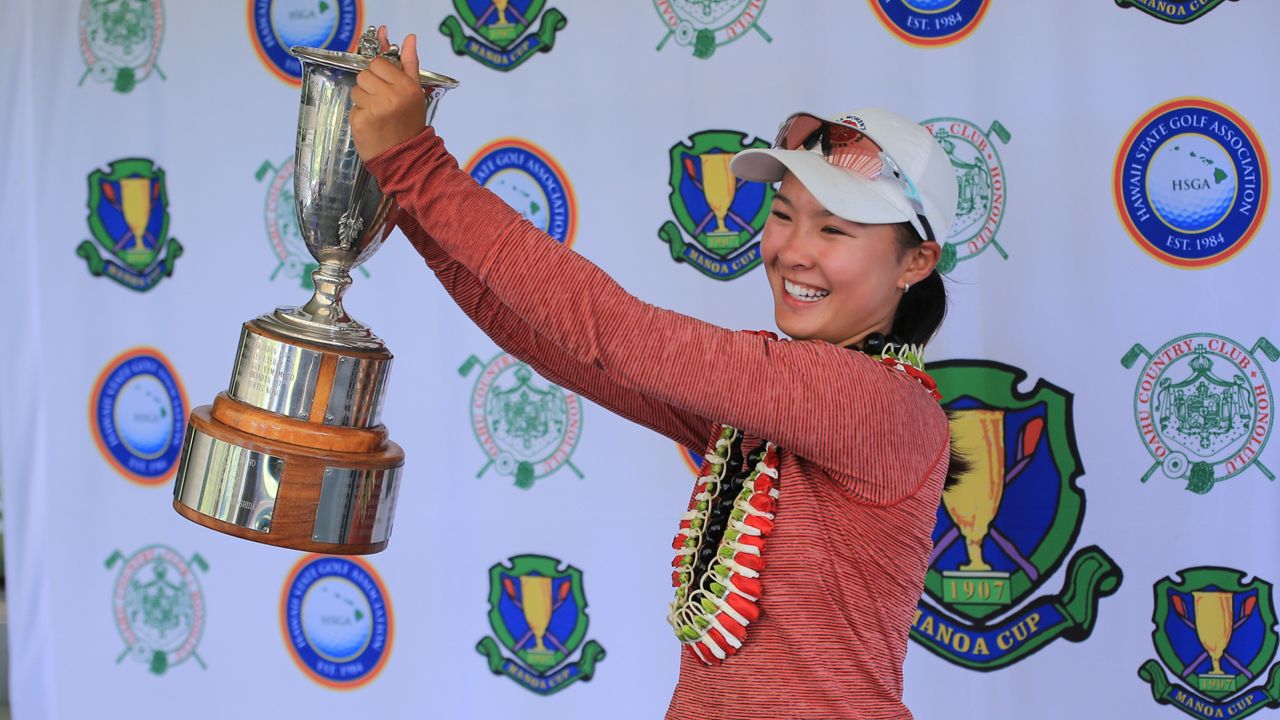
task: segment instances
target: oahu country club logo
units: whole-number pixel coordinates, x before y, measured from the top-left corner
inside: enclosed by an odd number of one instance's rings
[[[484,637],[476,645],[477,652],[486,657],[492,673],[506,676],[532,692],[543,695],[559,692],[578,680],[588,681],[593,677],[596,665],[606,657],[605,649],[595,640],[584,641],[588,629],[587,604],[581,571],[571,565],[560,570],[560,560],[542,555],[521,555],[510,558],[509,565],[496,564],[490,568],[489,622],[495,637]],[[580,646],[581,652],[575,661],[567,663]]]
[[[736,177],[730,168],[730,161],[737,152],[749,148],[767,148],[770,144],[758,138],[749,141],[745,133],[728,130],[706,130],[692,134],[687,142],[678,142],[670,148],[669,203],[676,222],[665,221],[658,231],[659,238],[668,245],[672,259],[679,263],[686,263],[708,277],[721,280],[738,278],[761,263],[759,235],[768,217],[775,190],[771,183],[751,182]]]
[[[260,60],[277,78],[290,85],[297,86],[301,85],[302,71],[301,62],[288,51],[296,46],[343,52],[353,52],[363,29],[362,0],[247,0],[247,21],[253,46]]]
[[[511,71],[539,52],[552,51],[556,33],[566,27],[567,19],[561,11],[553,8],[544,10],[546,0],[452,0],[456,15],[448,15],[439,26],[440,32],[449,38],[455,54],[468,56],[486,66],[499,71]],[[537,30],[527,33],[536,21],[540,21]],[[463,23],[476,34],[468,35],[463,27]]]
[[[500,353],[486,364],[473,354],[459,369],[459,374],[466,378],[476,367],[480,368],[471,397],[471,425],[487,460],[477,473],[480,478],[492,467],[501,475],[512,477],[515,485],[522,489],[530,489],[536,481],[566,466],[581,479],[584,475],[570,459],[580,437],[582,427],[582,405],[578,396],[538,377],[529,366],[508,353]]]
[[[105,563],[107,570],[121,564],[112,591],[112,613],[125,647],[116,660],[117,665],[129,657],[142,664],[155,675],[160,675],[191,658],[203,669],[207,666],[196,651],[206,622],[205,603],[195,569],[207,573],[208,565],[198,553],[187,560],[164,545],[149,545],[126,558],[120,551],[113,552]]]
[[[1140,479],[1146,483],[1159,469],[1168,479],[1184,481],[1186,490],[1199,494],[1208,493],[1216,484],[1255,466],[1269,481],[1276,477],[1260,459],[1272,428],[1271,388],[1257,353],[1274,362],[1280,359],[1280,351],[1267,338],[1261,338],[1250,348],[1223,336],[1209,333],[1195,333],[1174,339],[1152,352],[1136,343],[1122,359],[1123,366],[1131,370],[1140,358],[1145,358],[1134,394],[1134,414],[1138,432],[1154,462]]]
[[[577,203],[572,186],[565,171],[546,150],[527,140],[509,137],[497,140],[483,147],[473,155],[464,168],[479,184],[493,192],[537,227],[568,247],[572,247],[576,234]]]
[[[1016,663],[1061,637],[1077,642],[1088,639],[1096,621],[1100,598],[1114,594],[1122,582],[1122,572],[1102,549],[1092,545],[1072,553],[1084,518],[1086,500],[1076,481],[1083,473],[1075,438],[1072,394],[1041,379],[1028,394],[1017,390],[1027,374],[1019,369],[990,361],[956,360],[930,364],[951,420],[953,447],[972,463],[957,485],[944,494],[938,512],[924,593],[909,634],[917,643],[951,663],[974,670],[991,671]],[[1061,592],[1031,597],[1067,562]]]
[[[88,176],[87,222],[93,239],[83,241],[76,247],[76,255],[85,260],[92,276],[106,276],[123,286],[139,292],[150,290],[162,279],[173,274],[174,264],[183,252],[182,244],[168,235],[170,220],[164,170],[155,166],[151,159],[127,158],[112,162],[107,172],[95,168]]]
[[[958,190],[956,217],[942,250],[937,270],[943,273],[951,272],[957,263],[976,257],[989,247],[993,247],[1006,260],[1008,255],[996,237],[1004,217],[1007,199],[1006,178],[996,141],[1006,144],[1012,139],[1009,131],[997,120],[985,132],[977,124],[959,118],[939,117],[922,122],[948,154],[956,175]]]
[[[338,557],[312,554],[300,559],[286,579],[281,599],[281,624],[285,642],[296,664],[309,678],[324,686],[337,689],[352,689],[366,685],[378,675],[390,656],[394,627],[391,605],[385,586],[375,570],[367,561],[354,557]]]
[[[1266,212],[1269,195],[1269,172],[1266,155],[1255,131],[1240,114],[1222,104],[1203,98],[1178,98],[1153,108],[1134,125],[1117,152],[1113,176],[1114,200],[1123,226],[1140,248],[1162,262],[1179,268],[1203,268],[1223,263],[1244,249],[1257,233]]]
[[[917,47],[941,47],[956,43],[967,37],[979,26],[992,0],[868,0],[877,17],[886,28],[902,41]]]
[[[1158,659],[1149,659],[1138,668],[1137,676],[1150,685],[1154,700],[1161,705],[1171,705],[1196,719],[1244,718],[1265,707],[1280,708],[1280,665],[1272,665],[1277,649],[1276,618],[1271,583],[1256,577],[1246,584],[1244,571],[1221,567],[1197,567],[1179,571],[1178,578],[1167,577],[1154,584],[1153,641]]]
[[[170,361],[156,349],[141,347],[126,351],[110,361],[101,372],[90,397],[89,415],[92,434],[101,453],[115,469],[131,481],[148,486],[160,485],[171,479],[176,467],[184,437],[187,402],[184,390]]]
[[[128,93],[154,71],[164,80],[165,76],[156,62],[162,42],[164,26],[164,10],[161,0],[82,0],[79,18],[79,42],[82,58],[86,67],[79,84],[91,77],[97,82],[108,84],[118,93]]]
[[[656,48],[660,51],[673,37],[678,46],[691,47],[693,56],[702,59],[710,58],[717,48],[734,41],[754,30],[768,43],[773,40],[759,25],[759,19],[767,0],[653,0],[655,8],[668,30]]]
[[[1222,4],[1226,0],[1114,0],[1120,8],[1136,8],[1151,16],[1171,23],[1182,24],[1189,23],[1202,17]]]

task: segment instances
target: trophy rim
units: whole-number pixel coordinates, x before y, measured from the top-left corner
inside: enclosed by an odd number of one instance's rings
[[[371,59],[358,54],[349,53],[302,46],[294,46],[289,49],[289,53],[300,59],[331,67],[357,72],[367,69]],[[436,87],[446,89],[452,89],[459,86],[460,81],[445,75],[427,70],[419,70],[419,83],[425,87]]]

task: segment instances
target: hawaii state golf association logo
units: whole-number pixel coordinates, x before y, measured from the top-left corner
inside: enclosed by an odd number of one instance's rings
[[[930,367],[951,417],[952,447],[971,462],[956,486],[945,492],[938,510],[924,592],[909,636],[950,663],[985,672],[1008,666],[1036,652],[1060,636],[1077,643],[1092,634],[1100,598],[1114,594],[1122,582],[1122,572],[1105,552],[1093,545],[1071,555],[1084,517],[1085,497],[1075,481],[1084,473],[1076,448],[1071,393],[1042,380],[1026,395],[1016,389],[1027,376],[1023,370],[988,361],[959,360],[934,363]],[[1060,593],[1031,598],[1066,560],[1068,564]]]
[[[1120,361],[1130,370],[1140,358],[1146,358],[1135,389],[1134,410],[1138,432],[1154,462],[1141,478],[1144,483],[1159,469],[1169,479],[1185,481],[1187,490],[1201,495],[1209,492],[1215,484],[1255,467],[1270,481],[1276,477],[1260,460],[1271,430],[1271,387],[1258,357],[1259,350],[1271,363],[1280,360],[1280,351],[1267,338],[1261,338],[1250,348],[1218,334],[1198,333],[1176,338],[1153,352],[1136,343]]]
[[[93,240],[82,241],[76,248],[76,255],[85,260],[92,276],[106,276],[123,286],[143,293],[173,274],[175,260],[183,254],[181,243],[168,235],[170,220],[164,170],[155,166],[151,159],[128,158],[111,162],[109,171],[93,170],[88,177],[87,221]]]
[[[495,637],[485,637],[477,643],[476,650],[488,659],[489,668],[494,674],[506,676],[532,692],[543,695],[559,692],[578,680],[588,681],[593,677],[596,664],[605,659],[605,650],[596,640],[590,640],[583,644],[588,628],[587,605],[581,571],[571,565],[560,570],[560,560],[540,555],[521,555],[510,558],[510,565],[496,564],[490,568],[489,621]],[[576,661],[566,663],[581,645],[582,650]],[[514,657],[502,653],[503,648]]]
[[[500,353],[486,364],[473,354],[459,369],[459,374],[465,378],[477,367],[481,368],[472,393],[471,408],[471,424],[480,445],[488,459],[475,476],[481,477],[492,467],[501,475],[512,477],[517,488],[528,489],[538,480],[566,466],[580,479],[585,476],[570,459],[581,435],[582,409],[578,396],[538,377],[529,366],[508,353]]]
[[[101,372],[90,398],[89,414],[92,433],[100,451],[115,469],[131,481],[148,486],[160,485],[168,481],[175,471],[184,436],[187,402],[184,390],[170,361],[156,349],[142,347],[128,350],[111,360]]]
[[[204,629],[206,614],[204,599],[194,567],[205,573],[209,568],[198,553],[188,560],[164,545],[150,545],[127,557],[117,550],[105,562],[107,570],[122,563],[112,590],[112,613],[125,647],[116,660],[117,665],[130,657],[143,664],[157,676],[189,659],[194,659],[203,670],[206,666],[196,650]]]
[[[577,205],[572,186],[565,171],[547,151],[527,140],[516,138],[502,138],[483,147],[472,156],[464,168],[479,184],[493,192],[537,227],[568,247],[572,247],[576,234]]]
[[[868,0],[879,20],[899,39],[911,45],[921,47],[940,47],[957,43],[971,34],[981,22],[990,4],[990,0]]]
[[[301,85],[302,63],[289,52],[290,48],[297,46],[349,53],[353,51],[363,28],[362,0],[247,0],[247,21],[254,48],[262,63],[278,78],[289,85],[297,86]]]
[[[1114,199],[1123,226],[1140,248],[1162,262],[1179,268],[1202,268],[1221,264],[1243,250],[1255,235],[1265,215],[1269,194],[1269,173],[1265,151],[1253,128],[1236,112],[1222,104],[1202,98],[1178,98],[1153,108],[1132,127],[1116,155],[1113,177]]]
[[[468,56],[486,66],[499,71],[511,71],[538,53],[552,50],[556,33],[566,27],[567,19],[561,11],[553,8],[544,10],[546,0],[452,0],[456,15],[448,15],[439,26],[440,32],[449,38],[455,54]],[[537,31],[526,34],[542,13]],[[476,36],[468,35],[463,28],[462,23],[475,32]]]
[[[1168,576],[1154,585],[1153,640],[1158,659],[1149,659],[1138,668],[1138,677],[1150,685],[1154,700],[1161,705],[1172,705],[1192,717],[1204,720],[1219,718],[1244,718],[1265,707],[1280,708],[1280,665],[1272,665],[1277,646],[1276,622],[1271,583],[1256,577],[1245,584],[1246,572],[1225,567],[1197,567],[1179,571],[1180,580]],[[1253,685],[1265,675],[1265,684]]]
[[[730,168],[730,161],[737,152],[749,148],[767,148],[770,144],[758,138],[749,140],[745,133],[727,130],[707,130],[692,134],[687,142],[678,142],[670,148],[669,203],[676,222],[666,221],[658,230],[659,239],[668,244],[673,261],[686,263],[709,277],[719,280],[729,280],[739,277],[761,263],[760,242],[756,238],[764,227],[775,191],[772,183],[750,182],[736,177]]]
[[[360,558],[308,555],[296,564],[285,581],[281,605],[281,623],[285,642],[296,664],[315,682],[334,689],[352,689],[366,685],[377,676],[390,656],[394,626],[391,605],[382,580],[370,564]]]
[[[773,40],[758,24],[767,0],[653,0],[655,8],[667,28],[667,32],[657,46],[657,50],[661,51],[668,41],[674,38],[678,46],[691,47],[693,56],[702,59],[710,58],[717,48],[734,41],[754,30],[768,43]]]
[[[1180,24],[1189,23],[1202,17],[1222,4],[1226,0],[1115,0],[1117,6],[1121,8],[1136,8],[1151,16],[1171,23]]]
[[[938,266],[939,272],[949,273],[957,263],[976,257],[989,247],[993,247],[1007,261],[1008,255],[996,237],[1004,217],[1007,199],[1006,178],[996,141],[1007,145],[1011,138],[1009,131],[997,120],[985,131],[977,124],[959,118],[939,117],[922,122],[948,154],[956,175],[958,194],[955,220],[944,244]]]
[[[79,21],[79,40],[81,55],[86,67],[79,84],[91,77],[97,82],[110,84],[117,93],[128,93],[154,71],[164,80],[164,74],[156,63],[163,37],[164,23],[163,3],[159,0],[82,0]]]

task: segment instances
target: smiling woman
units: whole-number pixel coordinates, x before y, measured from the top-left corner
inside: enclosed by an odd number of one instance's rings
[[[902,700],[902,674],[908,631],[924,581],[934,523],[950,460],[950,430],[921,354],[946,309],[937,272],[938,244],[954,218],[957,191],[950,160],[926,129],[890,112],[865,110],[828,119],[800,113],[786,120],[773,147],[743,151],[731,161],[738,178],[781,183],[764,230],[761,252],[784,341],[769,333],[733,331],[641,302],[600,269],[540,230],[461,170],[432,128],[426,128],[413,37],[404,42],[404,69],[377,59],[360,75],[351,123],[357,148],[381,186],[401,207],[398,223],[458,306],[499,345],[551,381],[685,446],[704,448],[706,460],[672,542],[674,597],[667,617],[684,651],[667,718],[778,718],[781,697],[791,718],[909,718]]]

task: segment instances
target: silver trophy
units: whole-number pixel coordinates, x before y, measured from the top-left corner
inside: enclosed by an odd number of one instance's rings
[[[306,551],[362,555],[383,550],[389,538],[404,455],[379,421],[392,355],[377,336],[347,314],[341,298],[351,282],[350,272],[374,254],[389,234],[393,201],[382,193],[356,152],[350,129],[351,93],[357,75],[378,55],[399,63],[397,46],[380,53],[375,27],[363,32],[357,54],[294,47],[291,51],[304,65],[294,173],[296,209],[303,239],[318,265],[312,276],[316,292],[304,307],[282,307],[243,324],[229,389],[191,413],[174,490],[174,509],[194,522],[242,538]],[[420,74],[429,125],[442,95],[459,84],[456,80],[424,70]]]

